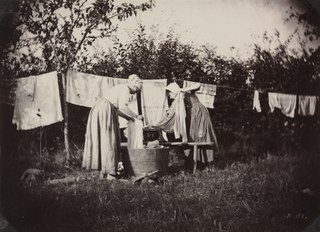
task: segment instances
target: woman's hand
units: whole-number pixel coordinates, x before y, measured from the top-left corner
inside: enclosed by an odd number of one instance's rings
[[[144,120],[144,117],[141,115],[139,115],[135,118],[142,121]]]

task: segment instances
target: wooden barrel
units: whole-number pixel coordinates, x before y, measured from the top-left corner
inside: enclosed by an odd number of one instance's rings
[[[126,173],[130,176],[140,177],[144,175],[158,170],[157,176],[162,175],[167,171],[169,160],[169,148],[165,147],[163,148],[154,148],[148,149],[150,148],[140,149],[128,149],[127,154],[124,154],[123,160]]]

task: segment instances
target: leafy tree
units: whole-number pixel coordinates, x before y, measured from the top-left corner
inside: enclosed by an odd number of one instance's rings
[[[122,44],[116,41],[115,45],[120,49],[117,49],[118,64],[120,68],[118,73],[123,76],[126,76],[132,73],[137,73],[145,79],[154,79],[159,78],[157,75],[157,50],[156,45],[155,38],[146,35],[144,26],[139,23],[139,28],[132,33],[133,38],[131,42],[126,44]]]
[[[205,46],[200,49],[196,49],[190,45],[182,44],[174,33],[169,33],[165,40],[157,41],[155,37],[147,36],[142,25],[139,30],[133,32],[133,39],[127,44],[116,43],[118,53],[110,53],[106,55],[106,59],[94,66],[92,71],[115,76],[124,76],[135,71],[145,79],[154,78],[167,78],[170,83],[174,79],[181,85],[183,80],[199,81],[204,83],[217,84],[218,87],[214,110],[210,110],[214,125],[217,130],[220,144],[230,146],[235,143],[262,143],[261,135],[271,140],[279,135],[284,141],[290,134],[293,139],[298,139],[298,123],[285,117],[281,114],[269,114],[266,99],[266,92],[271,91],[290,93],[318,94],[319,88],[319,65],[319,49],[298,55],[298,52],[289,48],[293,36],[289,36],[288,40],[282,43],[279,39],[280,34],[276,32],[273,38],[265,33],[264,37],[266,44],[270,42],[277,45],[274,49],[262,47],[256,44],[253,57],[246,61],[223,57],[217,54],[214,47]],[[252,110],[253,89],[260,89],[263,93],[260,98],[263,104],[263,112],[259,114]],[[260,147],[273,146],[271,142],[267,144],[258,145]],[[301,51],[306,49],[302,43]],[[278,139],[279,147],[282,140]]]
[[[146,35],[144,26],[139,24],[139,28],[133,32],[132,37],[133,38],[129,43],[123,44],[118,41],[115,42],[115,49],[116,53],[109,53],[105,55],[106,59],[100,61],[93,67],[96,69],[105,74],[117,76],[126,76],[132,73],[136,73],[140,75],[145,79],[168,79],[172,82],[174,77],[176,82],[180,82],[185,79],[199,80],[205,75],[201,68],[201,62],[199,61],[197,51],[190,45],[185,45],[180,42],[178,37],[171,32],[168,34],[165,40],[157,41],[156,37]]]
[[[267,99],[267,92],[277,92],[293,94],[310,95],[318,95],[320,90],[320,80],[317,69],[318,70],[320,61],[319,56],[319,48],[314,50],[307,47],[305,42],[300,42],[300,46],[299,50],[290,49],[290,44],[292,41],[293,35],[289,36],[285,42],[281,42],[279,39],[280,34],[276,32],[275,37],[272,41],[277,41],[278,43],[275,49],[262,49],[260,45],[255,45],[254,55],[248,62],[249,69],[253,71],[254,75],[250,80],[251,87],[255,89],[260,89]],[[308,134],[301,134],[306,125],[310,125],[312,120],[314,127],[309,127],[309,134],[313,138],[317,138],[317,123],[315,118],[311,119],[307,117],[302,118],[296,117],[292,119],[286,117],[279,112],[268,115],[266,111],[261,118],[268,118],[268,122],[264,124],[264,130],[270,130],[270,137],[279,144],[275,147],[284,149],[290,147],[295,149],[300,143],[302,137],[306,137]],[[270,40],[269,36],[265,34],[265,39]]]
[[[250,69],[254,71],[254,78],[250,80],[252,81],[252,86],[257,89],[265,89],[269,91],[275,91],[288,93],[305,94],[316,94],[318,89],[319,81],[317,73],[319,62],[319,48],[315,50],[311,49],[307,51],[304,43],[300,43],[301,49],[300,55],[296,50],[288,48],[292,38],[291,36],[285,43],[280,42],[279,38],[280,34],[276,34],[278,42],[277,47],[272,51],[269,49],[262,49],[259,45],[255,44],[254,56],[248,62]]]
[[[175,81],[181,84],[183,80],[195,80],[199,81],[203,77],[203,73],[201,68],[201,64],[198,59],[198,55],[196,50],[191,45],[187,44],[183,44],[179,41],[179,37],[175,36],[172,31],[167,35],[167,39],[163,41],[159,44],[158,53],[158,72],[160,77],[166,78],[170,80],[170,82]]]
[[[144,11],[150,9],[153,4],[152,0],[138,5],[123,3],[119,5],[115,5],[114,0],[55,0],[51,1],[41,0],[30,0],[26,1],[19,1],[16,7],[17,13],[14,21],[16,28],[16,38],[18,38],[12,46],[7,46],[6,56],[11,58],[12,62],[7,62],[14,66],[18,66],[24,62],[27,64],[38,64],[34,69],[38,72],[45,72],[57,69],[61,76],[65,76],[67,69],[81,65],[86,62],[86,58],[82,59],[80,57],[86,57],[92,46],[99,38],[104,38],[115,32],[114,20],[124,20],[129,17],[136,15],[138,11]],[[69,152],[68,131],[68,107],[64,98],[64,116],[65,120],[64,131],[66,153],[67,162],[70,158]],[[29,52],[22,54],[22,59],[17,57],[21,48],[28,48]],[[34,49],[38,49],[40,54],[36,57]]]

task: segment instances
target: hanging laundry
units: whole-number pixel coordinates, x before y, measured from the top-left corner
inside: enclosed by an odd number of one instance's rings
[[[274,110],[274,108],[281,108],[281,107],[280,103],[278,99],[278,95],[277,93],[273,93],[269,92],[268,95],[269,105],[272,113]]]
[[[128,81],[127,79],[123,78],[104,77],[103,77],[102,81],[98,89],[98,95],[99,97],[103,97],[107,98],[109,90],[110,89],[115,86],[118,85],[126,84]]]
[[[113,88],[113,92],[110,92],[110,88],[111,89],[116,86],[126,84],[128,83],[128,79],[121,78],[103,77],[102,81],[99,86],[97,96],[99,97],[103,97],[109,99],[112,103],[113,101],[112,99],[118,94],[115,94],[113,93],[118,90],[114,89]],[[136,94],[130,94],[130,97],[129,102],[136,101],[136,98],[137,100]]]
[[[141,94],[141,99],[142,113],[144,117],[144,120],[145,124],[153,124],[157,122],[165,115],[166,111],[168,108],[168,104],[166,92],[167,80],[165,79],[155,79],[151,80],[143,80],[143,88]]]
[[[205,107],[214,109],[214,101],[216,93],[217,86],[215,85],[210,84],[200,83],[200,89],[195,93],[199,100]],[[187,81],[185,80],[183,83],[183,88],[186,88],[191,86],[199,82]]]
[[[128,79],[121,78],[103,77],[102,81],[99,87],[99,92],[98,96],[100,97],[104,97],[117,106],[119,104],[114,101],[116,101],[115,97],[117,96],[117,91],[120,91],[116,88],[112,87],[117,86],[125,84],[128,82]],[[128,105],[129,109],[133,111],[134,113],[138,114],[138,107],[137,98],[136,94],[130,94],[129,104]],[[119,127],[122,128],[126,128],[127,126],[128,121],[125,119],[121,117],[119,117]]]
[[[73,70],[68,70],[67,75],[67,87],[66,96],[67,102],[77,105],[88,107],[92,107],[99,98],[100,98],[99,93],[99,87],[103,79],[103,77],[101,76],[90,74],[80,72]]]
[[[299,97],[298,95],[298,114],[301,115],[306,116],[310,115],[314,115],[316,110],[317,96],[310,96],[306,95],[304,96],[300,95]]]
[[[34,76],[29,76],[31,77],[21,78],[17,79],[17,84],[16,93],[12,123],[17,125],[17,129],[20,130],[31,129],[29,128],[30,120],[30,115],[37,115],[37,112],[33,112],[32,105],[34,98],[35,91],[36,85],[36,77]],[[37,119],[40,120],[40,118]]]
[[[17,79],[17,83],[16,96],[13,117],[12,122],[17,125],[17,130],[26,130],[49,125],[63,120],[61,109],[61,106],[59,92],[57,76],[57,72],[52,72],[44,74],[37,76],[32,76],[25,78],[21,78]]]
[[[256,110],[257,112],[261,112],[261,108],[259,96],[259,91],[255,90],[254,92],[253,105],[253,110]]]
[[[16,79],[1,79],[0,82],[0,103],[13,106],[15,101],[15,93],[16,89],[17,81]]]
[[[143,148],[143,124],[141,120],[135,119],[137,120],[132,121],[128,121],[127,138],[128,138],[127,145],[128,149],[138,149]]]
[[[92,107],[98,99],[102,97],[106,98],[112,102],[113,94],[109,90],[113,87],[119,85],[126,84],[128,80],[123,78],[117,78],[107,77],[91,74],[84,73],[73,70],[68,70],[67,77],[67,102],[77,105],[88,107]],[[132,94],[130,97],[130,102],[128,106],[133,112],[138,113],[136,94]],[[127,127],[127,121],[121,117],[119,119],[120,128],[124,128]]]
[[[296,106],[297,100],[297,96],[292,94],[288,94],[278,93],[269,92],[268,95],[269,105],[272,113],[274,110],[274,108],[279,108],[283,114],[289,117],[293,118],[295,113]]]
[[[184,100],[184,93],[180,92],[179,92],[175,100],[176,102],[175,115],[175,119],[174,130],[175,138],[180,138],[180,134],[182,138],[182,142],[187,142],[188,138],[187,140],[186,120],[186,112]]]

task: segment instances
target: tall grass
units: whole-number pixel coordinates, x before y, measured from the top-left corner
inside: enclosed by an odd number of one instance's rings
[[[235,162],[222,169],[215,168],[193,174],[184,171],[181,166],[176,166],[179,160],[175,157],[167,175],[162,177],[155,183],[147,183],[137,184],[127,181],[112,181],[100,180],[95,172],[75,171],[64,174],[68,176],[77,176],[79,180],[69,183],[62,183],[53,185],[43,182],[31,187],[17,187],[15,196],[7,195],[7,214],[12,223],[22,231],[241,231],[299,231],[309,224],[319,211],[317,195],[303,194],[303,189],[308,189],[312,192],[318,192],[317,183],[319,174],[317,170],[317,158],[296,156],[269,156],[246,163]],[[10,203],[16,206],[10,208]]]

